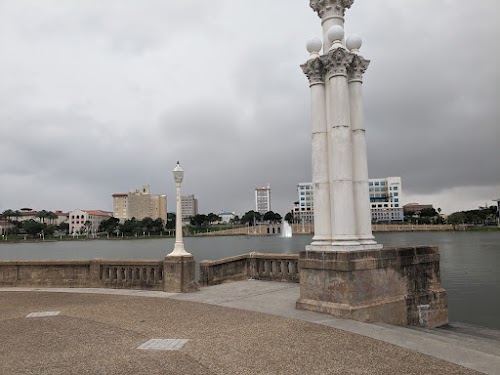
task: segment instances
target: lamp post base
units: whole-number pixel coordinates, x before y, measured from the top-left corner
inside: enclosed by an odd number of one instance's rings
[[[170,255],[164,258],[164,292],[185,293],[195,292],[199,290],[199,286],[195,279],[195,261],[193,255],[181,256]]]

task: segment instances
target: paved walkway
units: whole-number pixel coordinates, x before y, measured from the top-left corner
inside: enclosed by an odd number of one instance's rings
[[[295,310],[294,305],[299,293],[297,284],[255,281],[251,280],[209,287],[193,294],[178,294],[129,290],[89,289],[0,288],[0,374],[271,374],[473,374],[477,372],[500,375],[500,332],[463,325],[455,326],[453,330],[424,330],[358,322],[333,318],[327,315]],[[32,312],[52,312],[52,316],[25,318]],[[141,345],[146,348],[177,347],[178,350],[152,350],[136,349]],[[151,339],[171,339],[176,341],[147,341]]]

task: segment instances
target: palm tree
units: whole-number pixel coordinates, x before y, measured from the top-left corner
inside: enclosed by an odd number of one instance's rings
[[[51,211],[49,211],[48,210],[46,218],[50,220],[49,221],[50,224],[54,224],[54,220],[58,219],[58,215]]]
[[[5,210],[2,214],[2,216],[8,220],[9,222],[12,220],[10,220],[14,215],[15,217],[15,214],[13,210],[12,209],[9,209]]]
[[[41,210],[43,211],[39,211],[36,215],[35,213],[35,217],[39,218],[41,223],[45,223],[45,218],[47,218],[47,216],[48,212],[45,210]]]

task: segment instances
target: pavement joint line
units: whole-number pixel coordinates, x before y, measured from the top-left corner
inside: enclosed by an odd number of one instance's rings
[[[137,349],[142,350],[179,350],[183,345],[189,341],[189,339],[150,339],[137,347]]]
[[[28,318],[45,317],[56,316],[60,314],[60,311],[43,311],[41,312],[33,312],[26,315],[25,317]]]

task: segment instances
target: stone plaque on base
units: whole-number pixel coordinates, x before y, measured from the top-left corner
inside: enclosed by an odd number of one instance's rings
[[[334,316],[368,322],[381,322],[398,325],[409,325],[427,327],[437,327],[448,323],[447,292],[441,287],[438,248],[434,246],[419,246],[417,247],[400,247],[375,250],[333,251],[301,251],[299,260],[300,280],[300,297],[296,304],[297,309],[327,313]]]
[[[195,279],[195,261],[192,255],[188,256],[166,256],[164,262],[164,291],[166,292],[185,293],[194,292],[199,289],[198,284]]]

